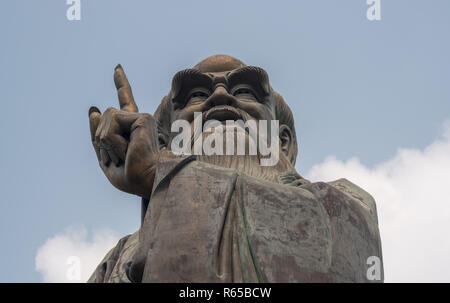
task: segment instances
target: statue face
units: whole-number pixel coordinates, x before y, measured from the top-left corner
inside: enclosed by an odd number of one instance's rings
[[[202,72],[196,69],[189,69],[181,71],[174,76],[170,96],[174,106],[174,111],[173,120],[182,119],[192,123],[194,119],[194,112],[202,112],[204,121],[213,119],[224,122],[227,120],[265,120],[269,121],[274,119],[274,105],[270,93],[270,88],[267,74],[262,68],[246,66],[229,71],[213,72]]]
[[[191,140],[193,147],[199,139],[204,141],[217,130],[203,129],[203,136],[198,136],[195,126],[198,117],[195,113],[202,113],[201,121],[206,125],[208,121],[213,120],[221,122],[242,120],[244,123],[253,119],[257,124],[259,134],[261,125],[266,125],[267,142],[274,150],[278,145],[283,154],[280,158],[284,164],[282,169],[286,170],[289,165],[295,163],[296,151],[295,136],[288,124],[280,122],[279,127],[274,133],[270,121],[280,118],[280,102],[284,102],[271,88],[267,73],[261,67],[247,66],[238,59],[225,55],[215,55],[205,59],[192,68],[180,71],[173,77],[171,90],[161,104],[171,103],[169,107],[164,105],[158,113],[158,119],[161,125],[160,140],[160,146],[171,149],[172,140],[180,133],[171,131],[174,122],[185,121],[191,126]],[[245,128],[246,144],[251,140],[256,145],[255,138],[249,138],[248,128]],[[230,133],[235,128],[225,126],[224,131]],[[279,140],[273,141],[271,136],[277,132]],[[266,158],[266,152],[259,150],[260,146],[258,143],[258,151]],[[259,124],[264,119],[267,123]],[[228,146],[226,141],[222,146]],[[286,109],[286,115],[290,112]],[[222,136],[225,142],[226,136]]]

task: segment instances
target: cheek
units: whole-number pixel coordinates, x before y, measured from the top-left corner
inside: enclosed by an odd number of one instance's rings
[[[193,122],[194,118],[194,113],[197,112],[202,112],[203,110],[203,106],[200,104],[195,104],[197,105],[193,105],[189,106],[177,111],[175,117],[176,117],[175,120],[185,120],[189,122],[189,123]]]
[[[270,120],[272,119],[270,110],[266,105],[256,102],[251,102],[239,101],[238,103],[238,107],[243,110],[245,111],[254,118],[258,120]]]

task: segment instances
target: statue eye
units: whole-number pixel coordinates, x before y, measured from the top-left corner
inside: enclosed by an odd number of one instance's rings
[[[208,94],[206,92],[200,91],[196,91],[192,93],[191,93],[188,98],[188,102],[197,101],[202,101],[208,98]]]
[[[236,91],[232,94],[238,98],[247,99],[255,101],[257,101],[256,95],[254,93],[251,89],[247,88],[240,88],[236,90],[234,90]]]

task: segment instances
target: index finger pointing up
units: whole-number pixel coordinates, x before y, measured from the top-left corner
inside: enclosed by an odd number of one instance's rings
[[[119,64],[115,67],[114,76],[114,80],[118,95],[119,102],[121,110],[132,112],[138,112],[138,108],[135,102],[133,97],[131,88],[126,76],[121,65]]]

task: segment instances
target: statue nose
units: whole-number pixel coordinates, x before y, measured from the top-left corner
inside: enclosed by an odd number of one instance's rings
[[[213,93],[210,97],[208,102],[209,107],[224,105],[234,106],[235,102],[235,100],[234,96],[229,93],[225,86],[221,85],[217,85]]]

